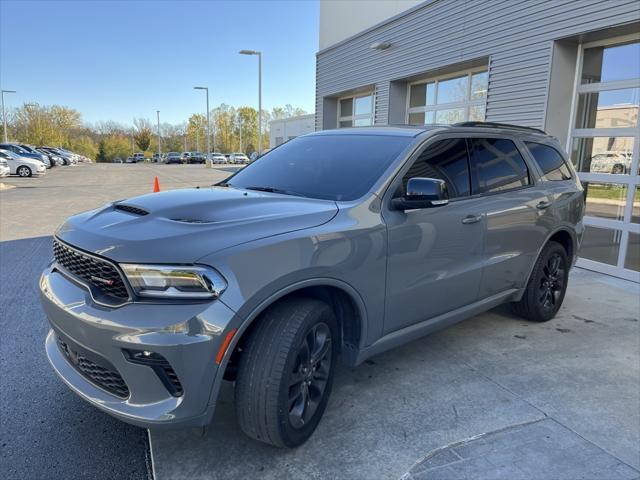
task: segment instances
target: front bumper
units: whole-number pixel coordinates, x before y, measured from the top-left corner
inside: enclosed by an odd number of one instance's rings
[[[74,392],[100,409],[124,421],[147,428],[169,427],[174,428],[202,426],[210,422],[215,407],[212,392],[218,367],[214,359],[235,313],[220,301],[196,304],[170,304],[130,303],[118,308],[106,308],[95,304],[85,288],[52,266],[43,272],[40,281],[41,301],[52,328],[46,340],[46,350],[48,358],[55,371]],[[165,357],[183,387],[180,395],[172,394],[157,372],[149,366],[131,362],[126,354],[127,350],[150,351]],[[76,350],[100,363],[109,365],[124,382],[128,390],[126,398],[115,394],[79,367]],[[73,346],[73,355],[64,352],[58,338]]]

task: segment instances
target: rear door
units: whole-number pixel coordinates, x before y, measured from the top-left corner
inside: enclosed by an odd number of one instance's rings
[[[553,199],[544,187],[537,179],[536,170],[526,162],[515,138],[486,135],[482,136],[470,136],[469,141],[472,187],[473,194],[482,200],[485,217],[485,243],[483,255],[483,272],[478,298],[484,298],[511,289],[523,287],[539,250],[554,222],[548,209],[552,205]]]

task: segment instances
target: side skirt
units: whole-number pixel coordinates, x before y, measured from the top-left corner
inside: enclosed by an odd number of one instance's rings
[[[379,339],[371,345],[360,350],[356,356],[354,364],[357,365],[371,357],[378,354],[447,327],[491,309],[501,304],[517,300],[522,294],[522,289],[510,289],[478,301],[460,308],[390,333]]]

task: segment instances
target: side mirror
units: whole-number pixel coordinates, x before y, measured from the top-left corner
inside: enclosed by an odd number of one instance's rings
[[[430,178],[415,177],[408,180],[405,197],[393,198],[391,205],[394,210],[398,210],[421,209],[447,205],[449,200],[447,185],[443,180]]]

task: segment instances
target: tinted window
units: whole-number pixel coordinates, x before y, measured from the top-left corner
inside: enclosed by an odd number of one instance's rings
[[[450,198],[465,196],[470,194],[470,182],[467,147],[465,139],[448,139],[435,142],[426,148],[404,176],[402,188],[404,193],[409,179],[415,177],[421,177],[441,179],[447,183]]]
[[[559,152],[553,148],[542,144],[531,142],[524,142],[543,172],[545,180],[557,181],[571,179],[571,175],[570,171]]]
[[[486,193],[517,188],[530,184],[526,163],[512,140],[489,138],[484,139],[470,138],[472,152],[471,159],[473,173],[473,193]]]
[[[270,151],[226,181],[232,186],[241,188],[256,187],[269,187],[291,193],[314,198],[334,200],[353,200],[365,194],[390,164],[411,142],[413,138],[403,137],[352,134],[354,135],[321,135],[296,138]]]

